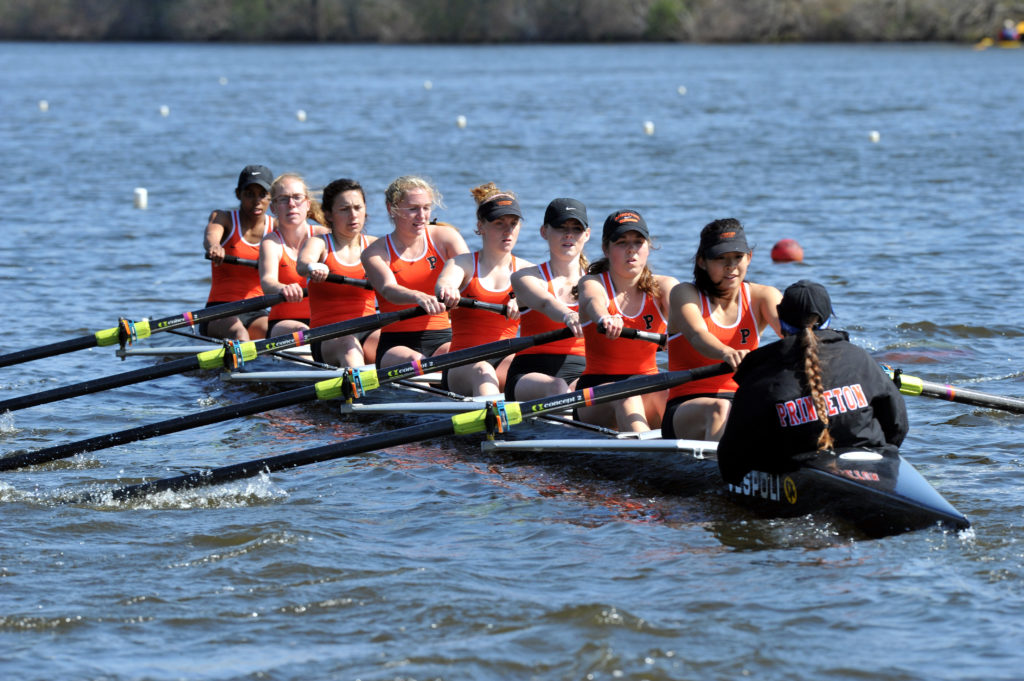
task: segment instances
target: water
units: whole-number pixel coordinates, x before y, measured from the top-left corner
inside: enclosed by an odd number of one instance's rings
[[[519,193],[528,219],[518,252],[529,259],[543,255],[535,230],[551,197],[575,196],[587,203],[593,223],[626,205],[642,210],[659,245],[654,268],[686,279],[700,226],[717,217],[738,216],[758,245],[750,279],[780,287],[804,277],[824,281],[853,340],[912,375],[1002,395],[1024,395],[1020,357],[1024,254],[1017,229],[1024,161],[1019,115],[1024,89],[1019,53],[948,46],[652,46],[410,47],[0,44],[3,89],[0,272],[4,303],[0,345],[7,352],[114,326],[118,317],[166,316],[202,306],[209,285],[200,236],[210,209],[231,207],[236,173],[249,162],[303,173],[314,187],[344,175],[361,179],[370,196],[370,230],[385,233],[382,190],[397,174],[428,173],[447,196],[439,217],[460,226],[474,244],[470,187],[489,180]],[[909,398],[911,426],[903,453],[975,526],[966,534],[925,531],[868,542],[818,519],[755,521],[710,495],[673,494],[576,465],[489,459],[448,441],[433,441],[189,494],[165,495],[125,506],[63,506],[58,500],[85,490],[311,447],[380,427],[332,419],[326,406],[293,408],[124,446],[0,478],[4,530],[0,545],[0,658],[5,676],[27,679],[856,679],[1017,679],[1023,642],[1021,417],[922,398]],[[251,390],[190,374],[0,416],[0,450],[8,452],[57,444],[253,397]],[[116,362],[108,349],[95,349],[0,370],[2,399],[146,365],[146,358]],[[767,252],[781,237],[798,239],[807,256],[801,264],[772,265]],[[137,186],[149,189],[149,210],[131,207]]]

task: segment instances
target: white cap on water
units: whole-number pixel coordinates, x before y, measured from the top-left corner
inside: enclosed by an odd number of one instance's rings
[[[459,115],[456,119],[456,124],[460,129],[464,129],[467,125],[467,118],[463,115]]]
[[[47,112],[49,108],[49,104],[47,100],[39,100],[38,107],[41,112]]]
[[[654,122],[650,121],[645,121],[643,124],[643,130],[646,135],[653,135],[655,130]]]
[[[873,143],[878,143],[880,140],[880,133],[876,130],[871,130],[868,135],[869,140]]]
[[[433,82],[429,80],[425,80],[423,84],[424,89],[427,90],[431,90],[433,86]]]
[[[148,206],[148,193],[146,188],[138,187],[134,189],[134,207],[138,209],[146,209]]]
[[[303,122],[307,120],[307,114],[305,110],[300,109],[296,111],[296,117],[298,121]]]
[[[169,106],[165,105],[161,105],[159,109],[159,112],[161,116],[165,117],[169,116],[170,110]]]
[[[687,89],[684,85],[680,85],[677,89],[677,93],[680,95],[684,95],[687,93]]]

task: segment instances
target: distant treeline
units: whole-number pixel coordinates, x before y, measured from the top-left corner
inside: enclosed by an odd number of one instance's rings
[[[995,0],[0,0],[0,40],[120,41],[132,40],[256,42],[283,41],[422,43],[673,41],[691,42],[973,41],[995,34],[1005,19],[1024,20],[1024,2],[999,2]]]

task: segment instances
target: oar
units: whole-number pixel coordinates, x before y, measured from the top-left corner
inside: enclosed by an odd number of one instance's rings
[[[414,307],[389,313],[381,313],[290,334],[257,341],[237,342],[229,341],[221,348],[200,353],[194,356],[171,361],[154,366],[83,382],[6,400],[0,401],[0,413],[17,410],[70,398],[134,384],[200,369],[212,369],[241,364],[267,352],[288,348],[341,336],[356,334],[379,328],[393,322],[424,314],[423,308]]]
[[[354,286],[367,289],[372,289],[372,285],[366,280],[359,279],[331,273],[328,273],[326,280],[327,282]],[[223,261],[225,263],[253,267],[258,269],[258,261],[254,260],[238,258],[237,256],[225,255]],[[208,254],[205,259],[211,259]]]
[[[883,369],[896,384],[902,394],[909,395],[921,395],[961,403],[1001,410],[1018,414],[1024,414],[1024,400],[1010,397],[1006,397],[989,394],[945,384],[933,383],[904,373],[899,369],[895,369],[887,365],[882,365]]]
[[[320,399],[325,400],[354,395],[354,385],[363,392],[391,383],[400,381],[406,376],[447,369],[475,362],[516,353],[530,347],[552,342],[571,336],[571,331],[567,328],[526,337],[508,339],[379,370],[374,369],[354,370],[343,377],[324,380],[311,385],[235,404],[57,446],[0,458],[0,472],[71,457],[79,453],[93,451],[225,421],[244,416]]]
[[[170,316],[155,320],[134,322],[123,319],[117,327],[102,330],[90,335],[19,351],[0,356],[0,367],[4,367],[84,349],[107,346],[148,337],[155,333],[272,306],[284,300],[282,294],[273,294],[231,302]]]
[[[682,383],[730,372],[730,367],[724,363],[689,370],[648,375],[564,394],[523,402],[496,402],[487,409],[471,411],[429,424],[420,424],[384,433],[352,439],[303,451],[264,458],[123,487],[108,493],[91,493],[75,501],[80,502],[99,502],[109,498],[118,501],[164,491],[175,491],[203,486],[215,485],[255,476],[261,473],[287,469],[405,444],[425,439],[482,432],[500,432],[527,419],[549,413],[621,399],[633,395],[663,390]]]
[[[641,340],[650,342],[663,347],[667,342],[667,334],[657,333],[639,330],[628,327],[624,327],[621,331],[620,338]],[[597,327],[598,332],[602,334],[606,333],[605,325],[599,323]]]

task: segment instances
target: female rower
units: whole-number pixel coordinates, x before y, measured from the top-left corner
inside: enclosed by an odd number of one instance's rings
[[[653,274],[647,264],[650,251],[649,230],[643,218],[636,210],[618,210],[607,217],[602,230],[602,247],[605,257],[590,266],[587,275],[580,282],[579,301],[586,347],[586,368],[577,383],[578,390],[636,376],[658,373],[656,358],[657,345],[644,340],[621,338],[622,329],[627,328],[659,334],[665,332],[669,292],[679,282],[671,277]],[[621,430],[643,431],[659,427],[668,391],[660,391],[578,410],[578,417],[585,421],[616,427]],[[605,333],[599,333],[598,325],[603,327]]]
[[[365,234],[366,208],[365,193],[361,185],[354,180],[343,178],[329,183],[323,190],[321,204],[325,221],[331,232],[306,240],[300,252],[297,271],[309,279],[308,292],[311,315],[310,324],[313,328],[374,314],[376,305],[374,291],[326,281],[328,274],[335,274],[364,281],[365,271],[360,260],[363,250],[377,238]],[[358,367],[372,361],[379,334],[378,330],[357,335],[339,337],[310,344],[314,360],[339,366]]]
[[[428,315],[404,320],[390,324],[382,330],[376,354],[377,366],[384,367],[415,360],[447,351],[451,338],[450,322],[445,305],[438,300],[435,293],[435,284],[446,261],[469,250],[462,236],[450,225],[430,224],[433,205],[440,205],[441,196],[427,180],[414,176],[402,176],[393,181],[385,193],[387,211],[395,229],[383,239],[379,239],[365,249],[361,257],[367,276],[377,293],[380,312],[390,312],[414,306],[420,306]]]
[[[447,261],[435,286],[438,299],[451,309],[452,340],[449,353],[483,344],[515,337],[519,328],[519,307],[512,293],[511,275],[520,268],[532,264],[512,254],[520,231],[522,216],[518,201],[513,194],[499,190],[493,182],[471,189],[477,204],[477,233],[481,236],[482,248],[477,252],[461,254]],[[445,372],[445,382],[449,390],[471,396],[500,394],[504,388],[505,379],[512,356],[452,368]],[[463,295],[483,302],[507,305],[505,317],[492,312],[454,307]]]
[[[781,471],[792,469],[794,454],[850,448],[862,448],[893,455],[909,430],[905,405],[897,387],[867,352],[849,342],[847,333],[828,329],[833,310],[827,290],[821,285],[804,279],[787,288],[778,309],[783,338],[749,353],[735,374],[737,386],[731,414],[718,447],[719,468],[726,482],[739,485],[750,470]]]
[[[574,337],[526,349],[516,354],[509,368],[505,391],[510,400],[532,400],[573,390],[586,365],[583,333],[578,312],[576,288],[588,265],[582,249],[591,236],[585,205],[573,198],[557,198],[548,205],[540,231],[549,248],[549,262],[522,269],[512,275],[512,286],[519,304],[528,310],[522,314],[520,334],[525,337],[565,327],[573,331]]]
[[[681,283],[672,290],[670,299],[668,355],[670,372],[725,362],[735,369],[746,354],[758,346],[761,333],[768,324],[779,334],[779,327],[776,307],[782,295],[776,288],[744,281],[752,255],[740,221],[730,218],[712,221],[702,229],[699,246],[694,259],[694,283]],[[736,384],[730,373],[679,385],[670,390],[662,427],[664,438],[719,440],[724,429]]]
[[[319,205],[311,196],[304,180],[296,174],[285,174],[275,179],[270,189],[271,203],[278,225],[260,244],[259,266],[260,280],[265,294],[282,293],[286,301],[273,306],[270,311],[268,336],[272,337],[309,329],[310,313],[309,302],[304,296],[303,285],[306,281],[296,270],[298,255],[303,242],[311,236],[327,233],[327,229],[321,226],[325,221]],[[310,218],[319,224],[310,224]]]
[[[211,286],[206,307],[263,295],[258,272],[249,266],[223,263],[225,255],[253,261],[258,260],[260,240],[274,229],[274,220],[268,213],[270,188],[273,178],[270,169],[261,165],[251,165],[243,168],[234,194],[239,201],[239,210],[227,211],[213,210],[205,229],[203,245],[206,255],[211,261]],[[204,335],[243,341],[263,339],[267,330],[267,310],[263,309],[240,315],[211,320],[201,325],[200,332]]]

